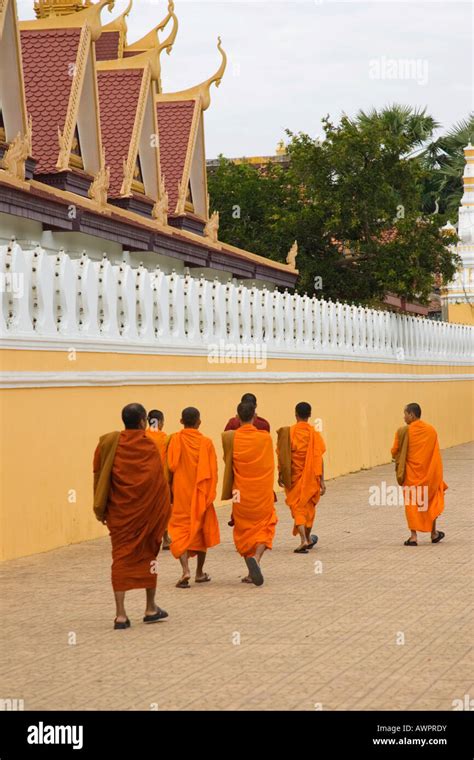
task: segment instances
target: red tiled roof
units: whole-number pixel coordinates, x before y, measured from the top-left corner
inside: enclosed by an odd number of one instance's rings
[[[123,162],[127,159],[132,136],[142,80],[144,73],[142,69],[128,69],[124,70],[98,71],[98,83],[102,142],[106,157],[106,163],[110,168],[110,176],[109,197],[119,197],[123,178]]]
[[[81,30],[77,28],[48,30],[21,30],[21,41],[25,90],[28,113],[32,116],[33,139],[33,156],[37,161],[35,173],[55,172],[59,153],[58,127],[63,131],[68,106]]]
[[[195,105],[195,100],[185,101],[166,101],[157,103],[158,130],[159,136],[161,171],[165,178],[166,189],[169,196],[169,213],[174,213],[178,198],[178,183],[182,178],[189,140]]]
[[[96,60],[100,61],[105,60],[114,60],[118,58],[120,35],[119,31],[104,31],[96,42],[95,44]]]

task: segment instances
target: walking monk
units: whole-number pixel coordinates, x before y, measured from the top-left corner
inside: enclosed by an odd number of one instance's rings
[[[436,529],[436,521],[444,508],[444,493],[448,487],[443,479],[443,468],[436,429],[421,419],[421,407],[416,403],[410,403],[405,407],[404,414],[406,425],[397,431],[391,452],[396,464],[397,482],[403,487],[405,503],[405,512],[411,536],[403,543],[407,546],[417,546],[417,531],[431,533],[431,543],[437,543],[444,538],[445,533]]]
[[[254,404],[248,401],[240,403],[237,409],[240,425],[236,431],[227,431],[222,434],[224,453],[225,468],[222,499],[233,499],[233,517],[235,524],[233,532],[236,549],[244,559],[248,569],[248,575],[241,581],[261,586],[264,580],[260,566],[262,556],[266,549],[271,549],[273,541],[277,519],[274,503],[275,497],[273,489],[274,481],[274,459],[272,441],[269,432],[257,429],[252,423],[255,412]]]
[[[217,460],[213,442],[199,431],[201,423],[199,411],[192,406],[183,410],[180,422],[185,427],[181,431],[172,435],[169,443],[167,455],[168,468],[172,475],[173,510],[168,528],[171,540],[171,550],[174,556],[181,561],[182,575],[176,586],[180,588],[189,588],[190,573],[189,558],[197,555],[196,583],[202,583],[211,581],[210,576],[203,571],[207,549],[217,545],[220,541],[219,527],[213,503],[216,495],[217,479]]]
[[[290,427],[281,428],[277,431],[278,441],[279,484],[285,487],[286,503],[290,507],[294,522],[293,535],[300,535],[300,545],[294,553],[306,553],[315,546],[319,537],[311,534],[316,512],[316,507],[321,496],[326,492],[323,457],[326,447],[322,437],[309,422],[312,412],[310,403],[300,402],[295,407],[296,424]]]
[[[147,436],[153,441],[159,451],[165,474],[165,478],[168,482],[168,474],[166,464],[166,452],[170,437],[163,431],[164,423],[164,414],[159,410],[150,410],[147,417],[149,427],[146,432]],[[162,550],[169,550],[171,542],[167,528],[164,534],[162,546]]]
[[[256,414],[257,400],[256,396],[251,393],[245,393],[241,399],[241,403],[248,402],[252,403],[254,407],[254,415],[251,423],[258,429],[270,432],[270,425],[266,419],[260,417]],[[229,419],[225,427],[225,431],[234,430],[238,429],[242,424],[237,413],[237,415]]]
[[[124,629],[131,626],[125,610],[125,593],[129,590],[142,588],[146,589],[146,607],[143,622],[151,624],[168,617],[168,613],[158,607],[155,602],[157,577],[155,563],[170,512],[169,490],[164,477],[162,463],[156,447],[145,433],[147,420],[145,409],[139,404],[128,404],[122,411],[122,419],[126,430],[109,433],[101,437],[94,456],[94,511],[98,520],[109,528],[112,546],[112,583],[116,604],[115,629]]]

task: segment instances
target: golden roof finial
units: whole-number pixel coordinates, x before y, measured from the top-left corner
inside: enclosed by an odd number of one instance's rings
[[[160,101],[174,101],[186,99],[195,99],[200,97],[201,101],[201,107],[203,111],[208,110],[210,103],[210,86],[214,83],[218,88],[222,80],[227,64],[227,56],[222,47],[221,38],[218,36],[218,43],[217,47],[222,57],[221,63],[217,71],[211,77],[200,84],[185,90],[173,93],[166,93],[160,94]]]
[[[34,9],[36,18],[47,18],[50,16],[59,16],[68,15],[83,10],[91,5],[91,0],[34,0]]]
[[[118,17],[107,24],[108,25],[103,26],[102,31],[118,31],[123,32],[125,35],[127,31],[126,17],[130,14],[133,4],[133,0],[129,0],[129,2],[125,10]]]
[[[110,13],[115,5],[115,0],[101,0],[94,4],[87,0],[45,0],[41,0],[41,14],[36,21],[22,21],[19,25],[21,30],[80,28],[87,24],[91,31],[92,40],[97,41],[102,31],[100,16],[103,8],[107,6]]]
[[[143,37],[132,44],[127,46],[127,52],[134,52],[139,53],[150,50],[157,50],[160,54],[165,48],[168,54],[170,53],[178,32],[178,20],[174,12],[174,1],[170,0],[168,7],[168,15],[148,33]],[[159,39],[158,32],[163,31],[171,19],[173,22],[173,27],[167,38],[161,43]]]

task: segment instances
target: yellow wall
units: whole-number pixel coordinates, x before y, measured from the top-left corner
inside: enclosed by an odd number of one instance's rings
[[[448,304],[448,321],[451,323],[474,325],[474,304],[462,303],[457,304]]]
[[[0,559],[14,558],[105,535],[107,530],[96,522],[91,510],[92,457],[99,435],[121,427],[120,410],[127,402],[138,401],[148,408],[160,408],[165,412],[167,433],[178,429],[180,412],[184,406],[193,405],[200,409],[203,422],[201,430],[215,441],[220,461],[220,433],[243,392],[252,391],[258,396],[258,412],[270,420],[273,433],[279,426],[292,423],[294,404],[305,399],[313,405],[313,417],[321,418],[327,447],[326,467],[329,478],[388,462],[394,430],[403,423],[402,412],[406,402],[416,401],[422,405],[424,419],[437,426],[442,448],[474,439],[472,384],[468,379],[439,382],[379,382],[263,383],[120,387],[64,387],[3,390],[0,395],[1,533]],[[12,371],[82,371],[102,369],[132,371],[210,371],[204,357],[151,357],[110,354],[82,354],[73,365],[60,352],[30,351],[4,351],[1,369]],[[462,375],[470,370],[464,367],[429,366],[413,367],[390,364],[272,360],[267,368],[268,372],[327,371],[444,374]],[[78,493],[76,502],[70,503],[67,496],[71,489]],[[251,365],[236,367],[238,371],[256,371]],[[211,371],[224,371],[223,366]]]

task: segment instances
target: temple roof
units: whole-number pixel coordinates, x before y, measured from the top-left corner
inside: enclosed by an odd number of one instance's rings
[[[70,68],[76,60],[81,38],[81,28],[46,30],[21,30],[21,37],[24,79],[28,113],[31,115],[33,123],[33,155],[36,160],[36,172],[41,173],[55,171],[59,153],[58,128],[62,131],[65,126],[73,81]]]
[[[149,32],[133,43],[127,39],[127,18],[133,9],[131,0],[120,14],[103,23],[104,10],[113,11],[115,0],[35,0],[36,20],[20,22],[18,34],[15,0],[0,0],[0,37],[4,50],[9,39],[9,60],[17,42],[18,78],[13,115],[24,114],[17,123],[23,140],[20,159],[7,168],[0,152],[0,185],[18,182],[19,189],[26,192],[24,167],[29,154],[36,195],[44,194],[57,204],[61,198],[70,203],[76,192],[78,207],[95,208],[101,216],[125,214],[140,225],[147,224],[167,235],[179,235],[200,248],[208,246],[224,254],[252,261],[255,255],[220,243],[217,235],[218,215],[209,216],[204,137],[204,112],[209,108],[211,85],[219,86],[225,71],[227,59],[219,38],[218,49],[221,58],[216,72],[206,80],[179,92],[167,92],[162,89],[160,55],[171,52],[179,28],[173,0],[168,3],[167,13]],[[285,281],[297,278],[295,268],[256,257],[256,264],[270,270],[281,270]],[[5,71],[8,65],[0,56],[0,103],[8,103]],[[15,23],[7,24],[8,10]],[[28,117],[32,123],[28,133]]]

